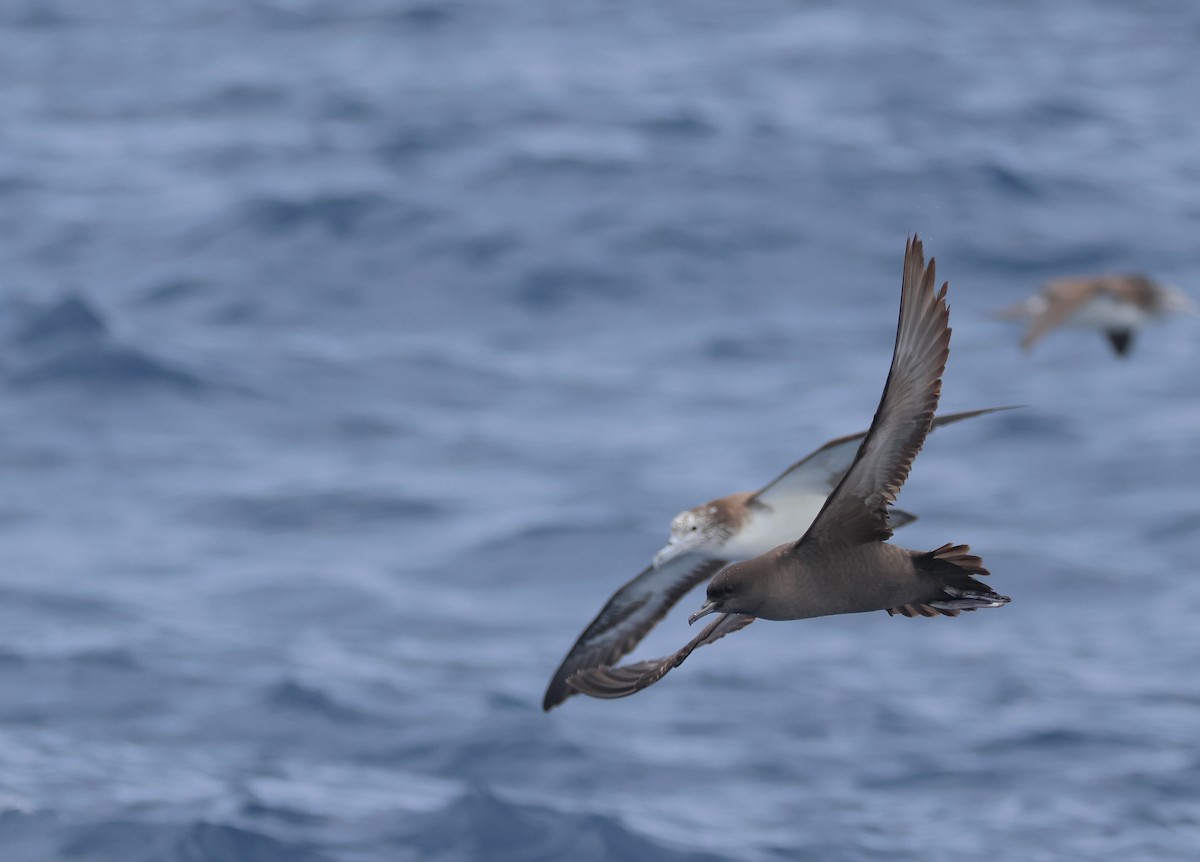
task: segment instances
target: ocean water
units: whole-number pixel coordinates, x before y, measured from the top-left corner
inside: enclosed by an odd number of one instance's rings
[[[1200,296],[1200,8],[1191,3],[881,2],[403,2],[399,0],[20,0],[0,9],[0,852],[2,862],[363,862],[537,860],[1190,860],[1200,845],[1200,576],[1200,320],[1179,318],[1147,331],[1123,361],[1095,333],[1059,332],[1023,355],[1015,329],[988,316],[1058,274],[1141,270]],[[697,654],[660,684],[625,701],[573,699],[547,716],[539,703],[551,670],[611,592],[647,562],[677,510],[763,482],[825,440],[869,425],[889,363],[905,236],[918,230],[950,284],[954,334],[942,408],[1027,405],[935,433],[899,500],[921,519],[896,535],[909,548],[970,542],[1012,605],[955,619],[909,620],[875,614],[757,625]],[[693,596],[637,652],[647,658],[685,643]]]

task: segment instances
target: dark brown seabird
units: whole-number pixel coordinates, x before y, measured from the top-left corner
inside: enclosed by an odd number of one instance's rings
[[[543,702],[546,712],[578,692],[567,683],[568,678],[581,671],[609,666],[631,651],[683,596],[730,563],[755,557],[804,532],[850,465],[866,431],[830,440],[757,491],[731,494],[679,513],[672,521],[669,543],[655,554],[652,564],[623,586],[610,599],[576,641],[551,678]],[[1014,407],[996,407],[957,413],[935,418],[934,428]],[[891,509],[892,528],[910,523],[916,516],[898,509]]]
[[[671,520],[671,537],[646,569],[616,591],[576,641],[552,677],[541,706],[548,712],[578,692],[565,681],[580,671],[609,666],[630,652],[684,595],[733,562],[752,558],[804,532],[851,464],[866,431],[833,439],[797,462],[756,491],[741,491],[682,511]],[[962,413],[950,413],[934,419],[934,428],[1014,407],[991,407]],[[917,519],[916,515],[892,508],[892,527],[901,527]],[[744,617],[743,626],[755,621],[753,617]]]
[[[1027,349],[1055,328],[1064,327],[1099,330],[1104,333],[1118,356],[1125,356],[1130,349],[1134,335],[1147,322],[1174,313],[1196,311],[1188,296],[1175,287],[1158,283],[1142,275],[1132,274],[1112,274],[1096,276],[1060,278],[1047,282],[1040,293],[996,314],[1000,319],[1028,321],[1028,327],[1020,345]]]
[[[888,513],[934,421],[950,339],[945,285],[936,293],[934,260],[925,268],[922,243],[915,235],[907,244],[898,325],[892,365],[878,410],[851,464],[803,536],[746,561],[723,568],[707,587],[707,600],[689,622],[716,611],[723,614],[681,650],[668,657],[617,667],[598,667],[574,673],[567,682],[578,691],[599,698],[625,697],[654,683],[697,649],[749,624],[755,618],[786,620],[879,610],[906,616],[957,616],[961,611],[1002,606],[1010,600],[974,578],[989,574],[968,546],[949,543],[929,552],[912,551],[885,542],[894,529]]]

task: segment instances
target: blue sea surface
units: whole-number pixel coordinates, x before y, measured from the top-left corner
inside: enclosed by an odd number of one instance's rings
[[[1200,319],[1181,317],[1145,331],[1123,361],[1093,332],[1058,331],[1025,355],[1016,328],[988,316],[1060,274],[1138,270],[1200,296],[1200,10],[1196,3],[676,0],[650,3],[408,0],[15,0],[0,9],[0,854],[1,862],[569,862],[1194,860],[1200,840]],[[905,237],[918,230],[949,283],[954,331],[942,409],[1027,405],[934,433],[899,500],[921,518],[895,538],[912,549],[969,542],[1012,605],[955,619],[909,620],[880,613],[756,625],[698,653],[659,684],[625,701],[574,699],[544,715],[540,695],[562,655],[613,590],[645,565],[678,510],[762,483],[829,438],[867,428],[888,370]],[[687,642],[692,595],[637,652],[659,656]]]

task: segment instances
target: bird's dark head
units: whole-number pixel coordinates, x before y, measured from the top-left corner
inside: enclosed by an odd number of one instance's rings
[[[721,570],[710,582],[707,589],[707,599],[698,612],[689,617],[689,624],[710,613],[730,613],[753,614],[765,598],[765,594],[761,588],[761,579],[757,578],[745,563],[737,563]]]

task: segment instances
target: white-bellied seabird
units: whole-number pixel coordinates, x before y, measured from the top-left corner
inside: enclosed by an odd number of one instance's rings
[[[1149,321],[1174,313],[1196,311],[1190,299],[1176,287],[1160,284],[1142,275],[1132,274],[1114,274],[1097,276],[1060,278],[1047,282],[1042,291],[1016,305],[995,313],[1000,319],[1029,321],[1020,345],[1027,349],[1053,329],[1063,327],[1100,330],[1105,334],[1118,356],[1128,354],[1135,333]]]
[[[708,585],[706,602],[688,621],[716,612],[723,614],[680,651],[668,657],[617,667],[596,667],[571,674],[568,684],[587,695],[610,698],[627,696],[655,682],[696,649],[746,625],[755,618],[786,620],[879,610],[906,616],[957,616],[961,611],[1002,606],[1010,600],[974,578],[989,573],[967,546],[949,543],[929,552],[911,551],[886,542],[894,528],[889,511],[934,421],[951,336],[945,299],[948,284],[936,292],[934,260],[926,269],[921,241],[915,235],[907,244],[898,325],[892,365],[878,410],[850,465],[803,536],[746,561],[723,568]]]

